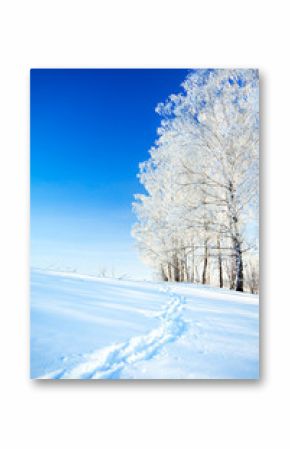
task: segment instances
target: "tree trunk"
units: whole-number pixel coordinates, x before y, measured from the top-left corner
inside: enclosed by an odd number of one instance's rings
[[[179,265],[179,280],[180,282],[184,282],[184,264],[182,260],[180,259],[179,263],[178,267]]]
[[[176,282],[180,281],[179,280],[179,272],[178,259],[176,255],[174,255],[173,260],[173,280]]]
[[[195,267],[194,262],[195,257],[194,256],[194,245],[192,248],[192,255],[191,260],[192,258],[192,264],[190,270],[191,268],[190,274],[191,272],[190,277],[190,282],[194,283],[195,279],[195,275],[194,271]]]
[[[240,242],[236,239],[235,245],[235,249],[236,267],[236,291],[240,291],[243,292],[244,277],[243,274],[243,262],[241,248]]]
[[[188,256],[184,250],[184,281],[187,282],[189,281],[189,277],[188,260]]]
[[[167,282],[168,280],[168,275],[167,277],[166,272],[162,264],[161,266],[161,274],[162,280]]]
[[[174,261],[172,257],[171,260],[168,265],[170,266],[168,266],[169,270],[169,279],[170,281],[174,281],[174,268],[173,263]]]
[[[167,265],[167,272],[168,276],[167,274],[168,280],[169,281],[171,281],[172,280],[171,275],[171,265],[169,262]]]
[[[206,284],[207,282],[207,276],[208,258],[208,243],[206,239],[205,241],[205,247],[204,260],[203,269],[202,280],[202,284]]]
[[[195,272],[195,279],[196,283],[200,283],[200,276],[199,271],[197,266],[196,264],[194,268]]]
[[[235,264],[235,290],[243,292],[243,264],[241,248],[240,235],[238,229],[238,217],[236,213],[236,202],[235,198],[236,194],[236,191],[232,182],[229,183],[230,201],[230,210],[232,217],[232,236],[234,250]]]
[[[236,266],[235,259],[232,255],[230,262],[230,289],[233,290],[235,289],[236,277]]]
[[[218,256],[219,274],[219,284],[220,288],[223,288],[223,272],[222,259],[220,245],[220,239],[218,236],[217,242],[218,252]]]

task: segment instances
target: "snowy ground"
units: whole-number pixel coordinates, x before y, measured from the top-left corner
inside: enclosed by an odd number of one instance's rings
[[[257,296],[200,286],[94,278],[89,276],[65,273],[45,272],[33,269],[31,277],[31,377],[49,379],[255,379],[259,377],[259,309]]]

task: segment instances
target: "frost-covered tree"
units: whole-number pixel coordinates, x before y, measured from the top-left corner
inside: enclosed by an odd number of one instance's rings
[[[219,284],[222,288],[224,282],[223,263],[231,267],[231,278],[235,290],[244,291],[243,254],[252,246],[247,237],[250,222],[256,220],[258,196],[258,147],[259,133],[258,88],[258,74],[256,70],[197,70],[190,73],[183,84],[183,92],[178,95],[173,95],[164,103],[158,105],[156,110],[162,117],[161,125],[158,130],[158,139],[150,151],[150,160],[141,164],[139,178],[147,193],[136,197],[134,208],[138,218],[138,222],[132,231],[137,240],[143,257],[159,270],[165,280],[194,281],[195,273],[199,271],[202,283],[210,283],[209,274],[213,270],[218,272]]]

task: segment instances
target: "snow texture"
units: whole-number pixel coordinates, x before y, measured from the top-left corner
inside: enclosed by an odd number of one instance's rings
[[[257,379],[259,375],[259,309],[257,296],[228,290],[187,284],[95,278],[91,276],[33,270],[31,282],[31,377],[45,379]]]

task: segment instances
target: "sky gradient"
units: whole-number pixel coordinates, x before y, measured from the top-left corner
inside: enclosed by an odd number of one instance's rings
[[[148,159],[148,151],[157,137],[156,131],[161,119],[154,111],[157,103],[166,99],[170,94],[179,92],[181,84],[189,70],[173,69],[31,69],[31,266],[63,270],[74,269],[81,273],[98,274],[101,268],[106,268],[110,273],[113,269],[116,275],[127,274],[133,277],[150,277],[150,272],[139,259],[135,243],[130,234],[135,217],[132,211],[133,194],[143,191],[137,178],[139,162]]]

